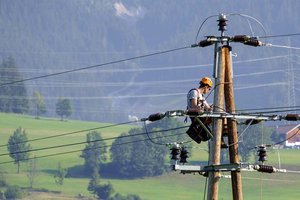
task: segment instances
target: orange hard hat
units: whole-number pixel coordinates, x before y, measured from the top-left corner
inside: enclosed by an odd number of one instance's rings
[[[212,80],[208,77],[203,77],[200,81],[199,83],[201,84],[202,83],[208,85],[210,87],[214,86],[213,85]]]

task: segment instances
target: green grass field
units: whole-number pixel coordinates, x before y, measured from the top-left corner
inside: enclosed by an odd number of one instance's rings
[[[109,182],[113,184],[115,190],[123,195],[130,194],[138,194],[142,199],[153,200],[161,199],[166,200],[186,200],[203,199],[206,179],[204,176],[188,174],[184,175],[177,172],[172,172],[162,176],[131,180],[101,179],[102,183]],[[63,199],[69,197],[74,197],[81,193],[88,197],[92,197],[86,189],[89,179],[77,178],[66,178],[64,184],[61,188],[55,184],[52,172],[57,169],[58,161],[65,168],[82,165],[84,161],[79,156],[84,145],[80,145],[63,148],[58,148],[50,150],[31,153],[31,156],[40,156],[74,150],[79,150],[79,152],[38,159],[37,161],[38,175],[35,180],[34,184],[34,188],[39,189],[46,189],[50,191],[62,191],[62,197],[52,197],[30,196],[30,199]],[[5,145],[10,135],[20,126],[26,130],[29,139],[32,139],[94,128],[110,125],[101,123],[76,121],[71,120],[64,122],[57,119],[35,119],[29,116],[8,114],[0,113],[0,145]],[[300,174],[277,173],[275,174],[264,174],[256,172],[242,172],[242,179],[244,199],[267,199],[278,200],[285,199],[289,200],[300,199],[300,192],[298,192],[300,185]],[[300,150],[296,149],[281,149],[268,151],[268,160],[267,164],[271,164],[278,168],[279,164],[284,168],[287,168],[300,171],[300,160],[299,158]],[[29,187],[29,182],[27,176],[27,163],[21,163],[21,174],[16,174],[17,168],[12,162],[7,164],[0,164],[0,172],[4,173],[7,181],[10,185],[18,185],[22,187]],[[31,142],[32,148],[38,148],[85,141],[87,132],[82,132],[74,134],[50,139]],[[124,132],[127,132],[132,126],[126,125],[100,129],[103,138],[115,137]],[[207,149],[207,142],[200,145],[194,145],[192,157],[188,161],[207,161],[208,156],[207,152],[202,149]],[[221,178],[219,185],[219,199],[232,199],[231,194],[231,180],[227,178]],[[0,163],[12,160],[9,156],[0,156]],[[0,147],[0,154],[7,153],[6,146]],[[113,141],[105,141],[109,145]]]

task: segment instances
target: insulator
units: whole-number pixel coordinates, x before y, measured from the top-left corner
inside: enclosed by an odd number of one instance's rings
[[[179,146],[174,146],[170,149],[171,151],[171,159],[174,160],[179,160],[180,148]]]
[[[255,47],[260,46],[264,45],[263,44],[261,41],[254,39],[256,40],[252,39],[243,43],[246,45],[253,46]]]
[[[185,147],[182,147],[180,154],[180,163],[184,163],[182,164],[187,163],[187,158],[189,157],[188,154],[189,153]]]
[[[262,162],[267,161],[267,154],[266,147],[264,146],[260,146],[257,152],[258,152],[259,160],[260,161]]]
[[[157,113],[155,114],[151,114],[148,118],[149,121],[156,121],[164,118],[165,116],[165,114],[163,113]]]
[[[275,172],[275,168],[272,166],[263,165],[259,165],[258,169],[257,170],[257,171],[265,173],[271,173]]]
[[[192,116],[197,116],[201,114],[204,114],[202,113],[204,112],[199,109],[188,109],[186,113],[187,115]]]
[[[214,42],[207,39],[205,40],[203,40],[199,42],[199,46],[202,47],[204,47],[212,45]]]
[[[250,38],[250,36],[244,35],[237,35],[233,37],[232,40],[234,42],[243,42],[243,43],[249,40]]]
[[[290,121],[296,121],[300,120],[300,115],[298,114],[287,114],[284,118],[285,120]]]
[[[226,31],[226,27],[227,25],[226,20],[227,22],[226,15],[222,14],[219,15],[219,21],[218,19],[219,24],[218,22],[219,30],[220,31]]]

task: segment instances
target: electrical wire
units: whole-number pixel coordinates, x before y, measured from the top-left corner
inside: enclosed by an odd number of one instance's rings
[[[23,151],[19,151],[8,153],[0,154],[0,157],[3,156],[15,154],[24,153],[40,151],[45,150],[60,148],[64,147],[73,146],[84,144],[92,142],[98,142],[102,141],[111,140],[119,138],[124,138],[137,136],[144,135],[145,133],[145,132],[143,133],[139,133],[130,135],[126,135],[115,137],[108,138],[95,140],[87,141],[83,142],[69,143],[71,144],[58,145],[54,146],[46,147],[35,149],[31,149]],[[155,131],[147,132],[147,136],[149,134],[161,132],[164,132],[176,130],[184,128],[186,128],[189,126],[181,126],[183,127],[179,127],[167,129]],[[151,140],[150,137],[149,139]],[[17,144],[12,144],[15,145]]]
[[[31,158],[22,159],[19,161],[26,161],[34,159],[43,158],[45,158],[55,156],[68,154],[75,153],[83,151],[82,149],[80,150],[76,150],[63,152],[51,154],[47,154],[47,155],[31,157]],[[113,145],[106,145],[101,147],[87,148],[84,150],[91,150],[101,148],[105,148],[115,146],[130,144],[132,143],[139,142],[147,141],[149,139],[139,139],[141,140],[132,141],[121,143],[120,143]],[[165,137],[169,137],[176,136],[182,134],[182,133],[173,134],[165,136],[160,136],[152,139],[156,139]],[[4,162],[0,162],[0,166],[2,164],[14,163],[14,161],[8,161]]]
[[[260,111],[258,110],[272,110],[277,109],[275,110],[282,109],[288,109],[295,108],[299,109],[298,108],[300,109],[300,106],[289,106],[287,107],[273,107],[259,108],[255,108],[241,109],[235,110],[238,112],[251,111],[256,110]]]
[[[244,130],[243,130],[241,134],[238,135],[237,142],[232,143],[227,145],[229,147],[239,143],[239,138],[243,136],[246,131],[251,125],[254,120],[253,118],[247,125]]]
[[[230,14],[226,14],[226,16],[240,16],[248,20],[247,21],[247,22],[249,26],[250,30],[253,36],[253,33],[254,35],[252,28],[251,24],[250,24],[248,19],[247,18],[251,19],[258,23],[262,28],[264,32],[265,36],[263,37],[266,38],[266,30],[262,23],[260,21],[253,17],[249,15],[238,13],[228,13]],[[220,15],[212,15],[208,17],[203,21],[198,29],[196,36],[195,43],[197,43],[199,34],[204,24],[209,19],[213,17],[217,17]]]
[[[101,69],[101,73],[116,73],[133,72],[150,71],[154,71],[173,70],[179,70],[183,69],[183,70],[196,68],[203,67],[213,66],[213,64],[212,63],[209,63],[205,64],[188,65],[170,66],[166,66],[160,67],[152,66],[149,68],[143,68],[123,69]],[[293,56],[298,56],[294,54],[290,55],[282,55],[265,57],[252,59],[233,61],[233,64],[247,63],[251,62],[255,62],[269,60],[284,58],[290,57]],[[39,72],[38,70],[40,70],[39,68],[35,68],[27,69],[29,68],[23,69],[23,68],[18,71],[21,73],[44,73],[44,71]],[[80,71],[76,72],[77,74],[82,73],[93,73],[98,72],[95,70],[90,70],[86,71]],[[12,70],[10,69],[4,69],[5,72],[12,72]],[[10,77],[5,77],[8,78]]]
[[[257,19],[249,15],[238,13],[231,13],[233,14],[229,14],[230,17],[230,15],[235,16],[236,15],[241,16],[245,18],[249,18],[255,21],[261,26],[263,31],[266,37],[267,33],[266,35],[266,30],[262,23]],[[251,26],[251,25],[249,25],[250,27],[250,31],[252,27]],[[247,19],[248,25],[249,23]],[[254,34],[253,31],[252,34]]]
[[[276,143],[272,144],[272,146],[278,145],[283,143],[294,137],[299,133],[300,129],[300,127],[298,127],[298,131],[296,132],[292,135],[284,140],[281,141]]]
[[[300,47],[295,47],[280,45],[270,44],[266,44],[267,47],[271,47],[284,48],[298,50],[300,50]]]
[[[300,36],[300,33],[291,33],[293,34],[288,34],[274,35],[260,36],[260,38],[270,38],[283,37],[298,36]]]
[[[298,127],[298,131],[294,133],[294,134],[287,138],[283,140],[273,144],[271,144],[265,145],[269,147],[270,147],[278,145],[283,143],[294,137],[299,133],[300,129],[300,127]],[[256,147],[253,147],[247,150],[250,150],[248,151],[256,149],[258,147],[254,146]]]
[[[60,137],[68,135],[72,135],[75,134],[85,132],[96,130],[107,128],[123,125],[124,125],[137,122],[138,121],[130,121],[126,122],[115,124],[103,126],[87,129],[77,131],[69,132],[61,134],[54,135],[50,136],[43,137],[32,139],[26,141],[14,143],[14,145],[16,145],[29,142],[38,141],[47,139]],[[4,145],[0,145],[0,147],[4,147],[9,146],[6,144],[2,144]]]
[[[129,58],[112,61],[105,63],[80,68],[63,71],[49,74],[33,77],[20,80],[13,81],[0,84],[0,87],[17,83],[29,81],[39,79],[55,76],[70,73],[85,70],[104,66],[118,63],[133,60],[148,57],[161,54],[172,52],[189,48],[191,48],[191,46],[184,46],[186,47],[174,48],[175,49],[166,50],[149,54],[142,55]]]
[[[217,15],[212,15],[208,17],[207,17],[201,24],[198,29],[195,40],[195,43],[199,42],[198,41],[198,37],[200,32],[202,28],[202,27],[207,20],[213,17],[219,16]]]
[[[169,144],[170,143],[162,143],[156,142],[150,137],[149,133],[151,133],[152,132],[148,132],[147,127],[146,121],[144,121],[144,126],[145,132],[150,142],[154,144],[160,145],[164,145],[165,146]],[[191,142],[192,141],[187,141],[185,142],[179,142],[182,144]],[[185,128],[186,128],[190,126],[182,126]]]

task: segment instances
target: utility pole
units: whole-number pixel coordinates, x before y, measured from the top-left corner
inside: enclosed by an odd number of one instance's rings
[[[231,48],[229,45],[230,40],[239,42],[250,43],[249,45],[254,45],[251,43],[259,44],[259,42],[255,40],[255,42],[251,41],[249,37],[245,36],[236,36],[232,38],[223,35],[226,30],[226,15],[220,13],[218,23],[219,27],[219,31],[221,31],[221,37],[210,36],[205,40],[200,42],[199,46],[203,47],[215,44],[214,78],[215,78],[214,108],[214,113],[222,113],[224,110],[224,99],[225,101],[226,112],[233,114],[235,113],[235,107],[233,87],[231,53]],[[220,165],[221,143],[223,131],[223,120],[220,118],[214,118],[213,123],[213,138],[210,144],[210,150],[209,163],[211,166]],[[229,118],[227,123],[228,129],[229,154],[230,160],[230,164],[239,164],[240,162],[238,154],[238,145],[237,124],[235,119]],[[218,200],[218,184],[220,176],[219,172],[215,171],[210,171],[209,174],[207,200]],[[239,171],[236,170],[231,172],[232,190],[233,200],[243,200],[241,175]],[[223,46],[219,46],[220,43]]]
[[[219,113],[217,112],[222,112],[222,108],[224,107],[224,82],[225,78],[224,74],[225,70],[225,57],[224,48],[218,46],[216,55],[218,56],[218,62],[214,62],[218,64],[217,70],[215,78],[215,82],[216,88],[215,86],[214,101],[214,112]],[[222,130],[223,128],[222,119],[220,118],[214,118],[213,123],[213,134],[214,136],[210,144],[209,165],[220,165],[221,145]],[[218,199],[218,184],[220,176],[219,172],[215,172],[211,171],[213,172],[209,172],[208,187],[207,199],[211,199],[214,200]]]
[[[225,70],[225,83],[224,87],[225,91],[225,98],[226,112],[234,114],[235,112],[235,105],[233,88],[233,84],[231,55],[231,47],[226,45],[225,50],[226,65]],[[230,120],[229,118],[227,123],[228,129],[228,135],[229,151],[230,163],[234,164],[239,163],[240,163],[240,160],[238,154],[238,144],[237,125],[236,120],[231,118]],[[238,171],[232,171],[231,174],[232,189],[233,199],[236,200],[241,200],[243,199],[242,188],[241,173]]]

